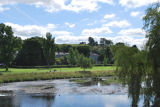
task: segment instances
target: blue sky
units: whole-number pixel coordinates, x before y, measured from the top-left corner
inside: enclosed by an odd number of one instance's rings
[[[89,36],[93,37],[97,41],[103,37],[107,39],[111,39],[114,43],[119,42],[124,42],[130,45],[136,44],[140,49],[143,46],[146,40],[145,37],[145,32],[146,31],[142,30],[143,24],[142,18],[145,13],[145,9],[151,4],[159,0],[0,0],[0,23],[4,23],[10,26],[12,26],[15,36],[19,36],[24,39],[35,36],[41,36],[45,37],[46,32],[51,32],[56,39],[56,43],[78,43],[82,41],[87,42]]]

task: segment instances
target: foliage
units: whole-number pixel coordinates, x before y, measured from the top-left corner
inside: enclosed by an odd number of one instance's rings
[[[143,18],[144,22],[144,29],[145,29],[147,33],[146,36],[148,38],[147,45],[146,43],[147,50],[149,53],[148,55],[152,65],[153,69],[158,69],[156,68],[160,67],[160,53],[159,55],[160,51],[160,29],[159,31],[160,27],[160,13],[159,9],[160,7],[160,3],[155,3],[157,4],[154,4],[146,10],[146,14]]]
[[[55,49],[55,45],[54,41],[55,43],[55,38],[52,38],[52,35],[49,33],[46,34],[46,39],[44,40],[43,47],[43,52],[45,59],[47,63],[47,65],[51,65],[55,63],[55,53],[56,47]]]
[[[94,38],[90,37],[89,36],[88,41],[90,43],[87,43],[91,46],[95,46],[98,45],[98,42],[95,42]]]
[[[85,45],[83,46],[80,45],[76,47],[76,48],[80,54],[82,54],[87,57],[91,56],[90,55],[90,47],[87,45]]]
[[[56,44],[56,51],[58,52],[62,52],[66,53],[69,52],[69,48],[72,48],[72,45],[66,44]]]
[[[64,57],[56,58],[56,63],[55,61],[56,65],[68,65],[67,58],[67,56],[62,56]]]
[[[6,66],[6,71],[9,69],[7,68],[12,62],[15,58],[16,54],[21,47],[22,42],[21,39],[22,38],[14,37],[12,29],[10,26],[6,26],[5,24],[0,24],[0,62],[5,64]]]
[[[113,64],[113,57],[110,47],[103,47],[101,51],[100,52],[98,59],[99,61],[103,62],[105,56],[108,60],[107,62],[110,64]]]
[[[69,51],[69,55],[67,55],[67,62],[71,65],[77,65],[78,64],[79,54],[77,50],[72,48],[70,48]]]
[[[105,65],[109,64],[107,62],[107,59],[105,55],[104,57],[103,64]]]
[[[19,52],[17,56],[15,61],[15,65],[28,66],[33,66],[42,65],[46,64],[45,61],[42,48],[43,43],[42,45],[44,39],[42,38],[37,37],[34,37],[24,40],[22,47],[22,48]]]
[[[92,68],[93,64],[91,59],[83,56],[84,55],[80,55],[79,59],[79,63],[80,67],[84,69],[85,72],[85,69],[90,68]]]
[[[138,48],[134,47],[125,46],[121,45],[122,46],[117,45],[119,46],[112,47],[114,51],[114,55],[115,63],[117,66],[117,70],[119,70],[122,72],[120,73],[125,73],[126,75],[131,73],[134,72],[141,72],[143,73],[146,69],[146,65],[147,61],[146,56],[146,51],[139,51]],[[114,50],[115,48],[116,50],[116,51]]]
[[[100,38],[100,45],[102,46],[106,46],[108,47],[114,44],[113,43],[111,40],[108,40],[104,38]]]

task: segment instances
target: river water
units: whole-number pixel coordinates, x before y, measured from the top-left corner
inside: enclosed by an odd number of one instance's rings
[[[119,84],[102,85],[101,83],[97,82],[96,82],[92,84],[79,84],[75,82],[71,82],[67,79],[62,79],[60,80],[53,80],[41,81],[23,82],[19,82],[3,84],[0,85],[0,107],[130,107],[131,105],[131,99],[128,98],[128,88],[126,85],[125,87]],[[141,99],[137,105],[142,106],[142,100]]]

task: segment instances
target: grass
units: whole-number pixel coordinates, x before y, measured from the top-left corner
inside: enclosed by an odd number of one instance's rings
[[[85,83],[90,81],[87,79],[70,79],[71,82],[81,83]]]
[[[113,77],[102,81],[102,84],[105,85],[116,84],[120,84],[121,83],[119,79],[115,77]]]
[[[29,69],[15,68],[9,68],[9,72],[5,72],[5,69],[4,68],[0,68],[0,70],[1,72],[2,70],[3,74],[8,74],[21,73],[36,73],[34,72],[38,73],[43,72],[55,71],[53,70],[60,72],[69,72],[82,71],[83,69],[79,67],[75,67],[71,68],[50,68],[52,69],[44,68],[37,68]],[[113,71],[117,68],[114,66],[96,66],[91,69],[86,69],[86,71]]]
[[[81,71],[77,71],[75,72],[41,72],[25,73],[17,73],[5,74],[1,74],[0,77],[0,82],[3,83],[11,82],[26,81],[41,80],[59,79],[74,78],[80,78],[93,77],[91,78],[97,77],[114,76],[115,74],[115,72],[113,71],[87,71],[85,72]]]
[[[94,78],[95,77],[100,77],[111,76],[115,75],[115,66],[102,66],[98,67],[94,67],[91,69],[86,69],[86,71],[81,71],[84,70],[78,67],[68,68],[50,68],[52,69],[43,68],[35,69],[37,68],[31,69],[13,68],[9,68],[9,72],[5,72],[5,69],[3,68],[0,69],[0,71],[3,71],[0,74],[0,83],[12,82],[23,81],[43,80],[56,79],[74,78],[79,78],[90,77]],[[57,72],[49,72],[55,70]]]

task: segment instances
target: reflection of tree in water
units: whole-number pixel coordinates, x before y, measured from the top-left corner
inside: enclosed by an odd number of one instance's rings
[[[128,84],[129,98],[131,95],[132,99],[132,107],[137,107],[137,104],[139,100],[139,97],[141,85],[141,75],[133,74],[132,74],[129,82]]]
[[[0,97],[0,107],[13,107],[13,97],[11,96],[4,96]]]
[[[52,107],[55,99],[55,96],[50,94],[44,94],[46,95],[42,95],[32,96],[32,98],[40,99],[44,99],[42,100],[46,102],[46,107]]]

